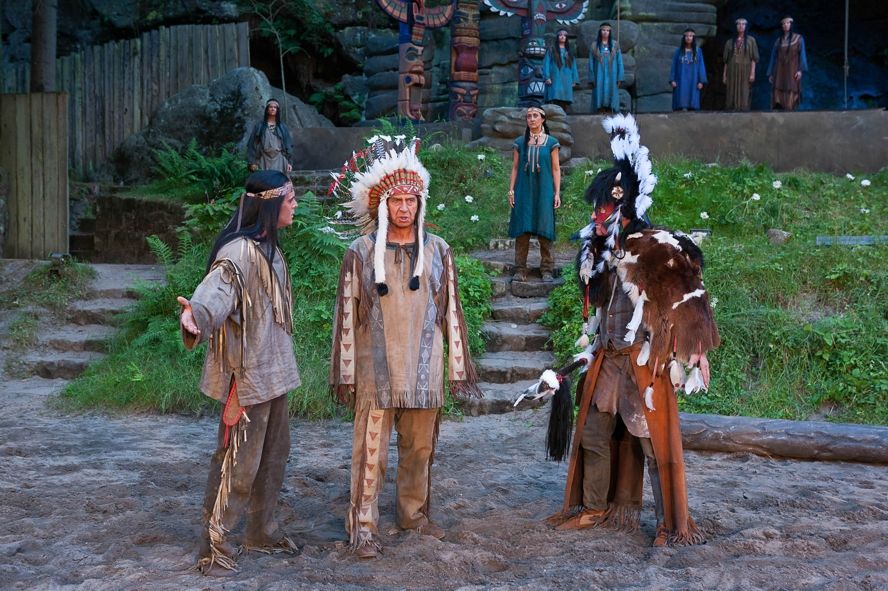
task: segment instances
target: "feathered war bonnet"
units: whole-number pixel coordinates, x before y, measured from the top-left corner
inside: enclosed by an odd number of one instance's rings
[[[407,139],[403,136],[397,136],[393,139],[386,136],[375,136],[369,140],[370,148],[359,154],[364,159],[360,170],[352,170],[351,183],[349,188],[350,200],[345,205],[355,223],[361,227],[362,233],[367,234],[376,231],[374,251],[374,280],[380,297],[388,293],[384,263],[389,223],[387,205],[387,199],[394,194],[409,194],[417,196],[419,204],[416,219],[416,240],[414,244],[413,271],[409,284],[411,290],[419,290],[419,277],[424,273],[424,222],[430,177],[429,173],[419,159],[420,138]],[[344,175],[340,174],[336,186]],[[354,155],[351,162],[356,163]]]
[[[585,199],[597,212],[602,208],[614,210],[607,220],[608,235],[604,238],[596,236],[594,220],[579,232],[578,236],[582,241],[577,261],[580,282],[587,284],[604,273],[605,263],[610,260],[613,250],[617,248],[621,233],[626,234],[651,226],[645,213],[653,203],[651,194],[658,180],[652,171],[648,148],[640,144],[640,138],[636,122],[631,114],[618,114],[604,119],[603,126],[611,138],[610,143],[615,166],[599,173],[586,190]],[[622,217],[630,221],[624,230]]]

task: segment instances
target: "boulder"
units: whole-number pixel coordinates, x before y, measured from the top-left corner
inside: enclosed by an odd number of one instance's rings
[[[514,140],[525,132],[526,125],[525,118],[525,109],[514,107],[499,107],[486,109],[482,114],[481,131],[482,137],[471,144],[488,146],[501,151],[511,151]],[[565,162],[571,158],[574,139],[564,110],[556,105],[547,104],[543,107],[547,114],[547,123],[550,133],[558,139],[562,147],[559,151],[559,158],[561,162]]]
[[[252,68],[237,68],[211,82],[208,86],[194,85],[166,100],[158,109],[145,129],[128,137],[114,153],[111,163],[113,177],[126,182],[142,182],[151,178],[154,163],[150,153],[166,145],[179,150],[194,138],[202,149],[212,153],[229,144],[235,144],[238,150],[243,150],[252,125],[262,117],[266,101],[270,98],[278,99],[283,109],[286,101],[285,122],[291,131],[301,128],[334,127],[330,121],[318,113],[315,108],[290,95],[284,101],[284,93],[279,89],[271,87],[264,73]]]
[[[622,16],[639,22],[646,21],[685,23],[692,22],[698,22],[710,24],[715,24],[717,15],[715,3],[723,4],[712,0],[681,0],[677,1],[665,0],[633,0],[627,4]]]
[[[638,97],[636,100],[636,108],[637,112],[653,113],[672,112],[672,92],[669,92]]]
[[[792,234],[789,232],[779,229],[772,228],[767,231],[767,236],[771,244],[778,245],[784,244],[791,238]]]

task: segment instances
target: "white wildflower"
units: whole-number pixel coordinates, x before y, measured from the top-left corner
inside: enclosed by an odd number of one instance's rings
[[[443,203],[441,203],[437,205],[436,208],[438,211],[443,211],[445,208],[445,204]]]
[[[590,169],[591,170],[586,170],[584,174],[586,175],[584,176],[591,176],[595,174],[596,174],[596,172]]]
[[[470,217],[470,221],[474,223],[474,222],[478,222],[480,218],[479,217],[478,215],[473,215]]]
[[[469,195],[466,195],[464,198],[465,202],[468,203],[473,203],[474,199],[473,196]]]
[[[343,217],[343,213],[341,210],[337,210],[334,215],[335,220],[336,219],[340,219]]]
[[[477,160],[480,161],[481,161],[485,160],[486,156],[485,154],[478,154],[477,156]]]
[[[861,207],[863,208],[860,208],[860,213],[863,214],[868,214],[870,213],[870,209],[865,207]]]
[[[850,181],[854,181],[855,179],[854,175],[850,174],[851,173],[846,173],[846,178]]]
[[[773,180],[772,187],[775,189],[781,189],[782,187],[782,182],[779,180],[775,180],[774,182]]]
[[[686,179],[688,179],[692,178],[693,175],[691,171],[684,173],[683,177]]]
[[[716,297],[712,297],[710,301],[710,305],[712,309],[716,308],[716,307],[718,303],[718,298]]]
[[[704,220],[708,220],[710,216],[709,215],[706,211],[702,211],[700,214],[700,218]]]
[[[871,185],[871,181],[867,179],[863,179],[860,183],[862,187],[868,187]]]
[[[762,198],[761,197],[758,193],[753,193],[751,197],[752,200],[754,201],[758,201]]]

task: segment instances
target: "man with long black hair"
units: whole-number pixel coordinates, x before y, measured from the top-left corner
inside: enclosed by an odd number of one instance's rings
[[[241,550],[226,537],[246,517],[244,548],[268,551],[293,551],[295,547],[274,522],[274,511],[283,481],[290,444],[287,393],[301,385],[292,342],[292,306],[291,283],[285,259],[277,243],[278,230],[291,225],[297,204],[293,186],[281,171],[259,171],[248,176],[239,207],[215,241],[208,260],[207,273],[190,300],[180,296],[182,337],[188,350],[207,340],[209,345],[200,386],[202,393],[223,403],[216,450],[212,458],[204,501],[202,540],[198,564],[202,573],[221,577],[236,572],[236,559]]]

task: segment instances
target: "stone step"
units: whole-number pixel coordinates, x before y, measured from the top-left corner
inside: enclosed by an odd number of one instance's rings
[[[533,402],[527,399],[524,400],[515,408],[514,401],[524,389],[537,382],[535,380],[523,380],[515,383],[494,383],[484,382],[477,384],[484,394],[484,399],[470,399],[459,403],[465,415],[476,416],[491,414],[500,414],[533,408],[543,405],[546,401],[539,401]]]
[[[134,303],[134,299],[124,298],[99,298],[74,302],[70,305],[67,311],[67,318],[68,322],[79,325],[97,325],[116,326],[119,320],[118,315],[126,310]]]
[[[486,341],[486,351],[536,351],[550,349],[550,331],[538,324],[521,324],[499,321],[487,321],[482,327],[482,333]]]
[[[134,298],[138,295],[133,287],[139,283],[156,283],[165,281],[165,272],[162,266],[158,265],[132,264],[92,264],[97,274],[90,286],[92,294],[97,297],[118,299],[123,298]]]
[[[38,338],[40,344],[58,351],[82,351],[105,352],[107,347],[107,341],[113,336],[116,331],[113,327],[104,325],[66,325],[59,327],[53,328],[41,333]]]
[[[546,298],[519,298],[508,296],[492,300],[492,316],[494,320],[514,322],[521,324],[536,322],[548,309],[548,302]]]
[[[485,382],[501,383],[510,383],[525,380],[533,380],[538,379],[540,374],[547,368],[552,367],[555,363],[555,356],[549,351],[519,352],[509,351],[488,353],[476,361],[476,367],[480,379]]]
[[[103,358],[104,354],[92,351],[72,351],[61,353],[57,351],[50,351],[46,352],[35,352],[24,355],[21,360],[21,369],[31,374],[47,379],[74,379],[81,375],[89,365]]]
[[[510,281],[509,285],[509,289],[512,295],[521,298],[531,298],[548,297],[549,293],[566,281],[561,277],[556,277],[552,282],[544,282],[530,274],[527,281]]]
[[[557,287],[563,284],[565,279],[557,276],[553,282],[541,282],[537,271],[535,278],[532,272],[526,282],[512,282],[511,277],[503,275],[491,277],[492,296],[494,299],[507,297],[511,295],[520,298],[547,298],[549,293]]]
[[[489,269],[497,273],[511,273],[514,268],[514,248],[512,239],[505,239],[495,238],[490,240],[492,249],[474,251],[469,254],[482,262]],[[571,247],[559,246],[554,250],[554,259],[555,275],[560,274],[558,270],[573,267],[576,250]],[[540,264],[540,256],[539,249],[536,245],[536,240],[531,239],[531,245],[528,256],[527,264],[530,269],[538,269]]]

